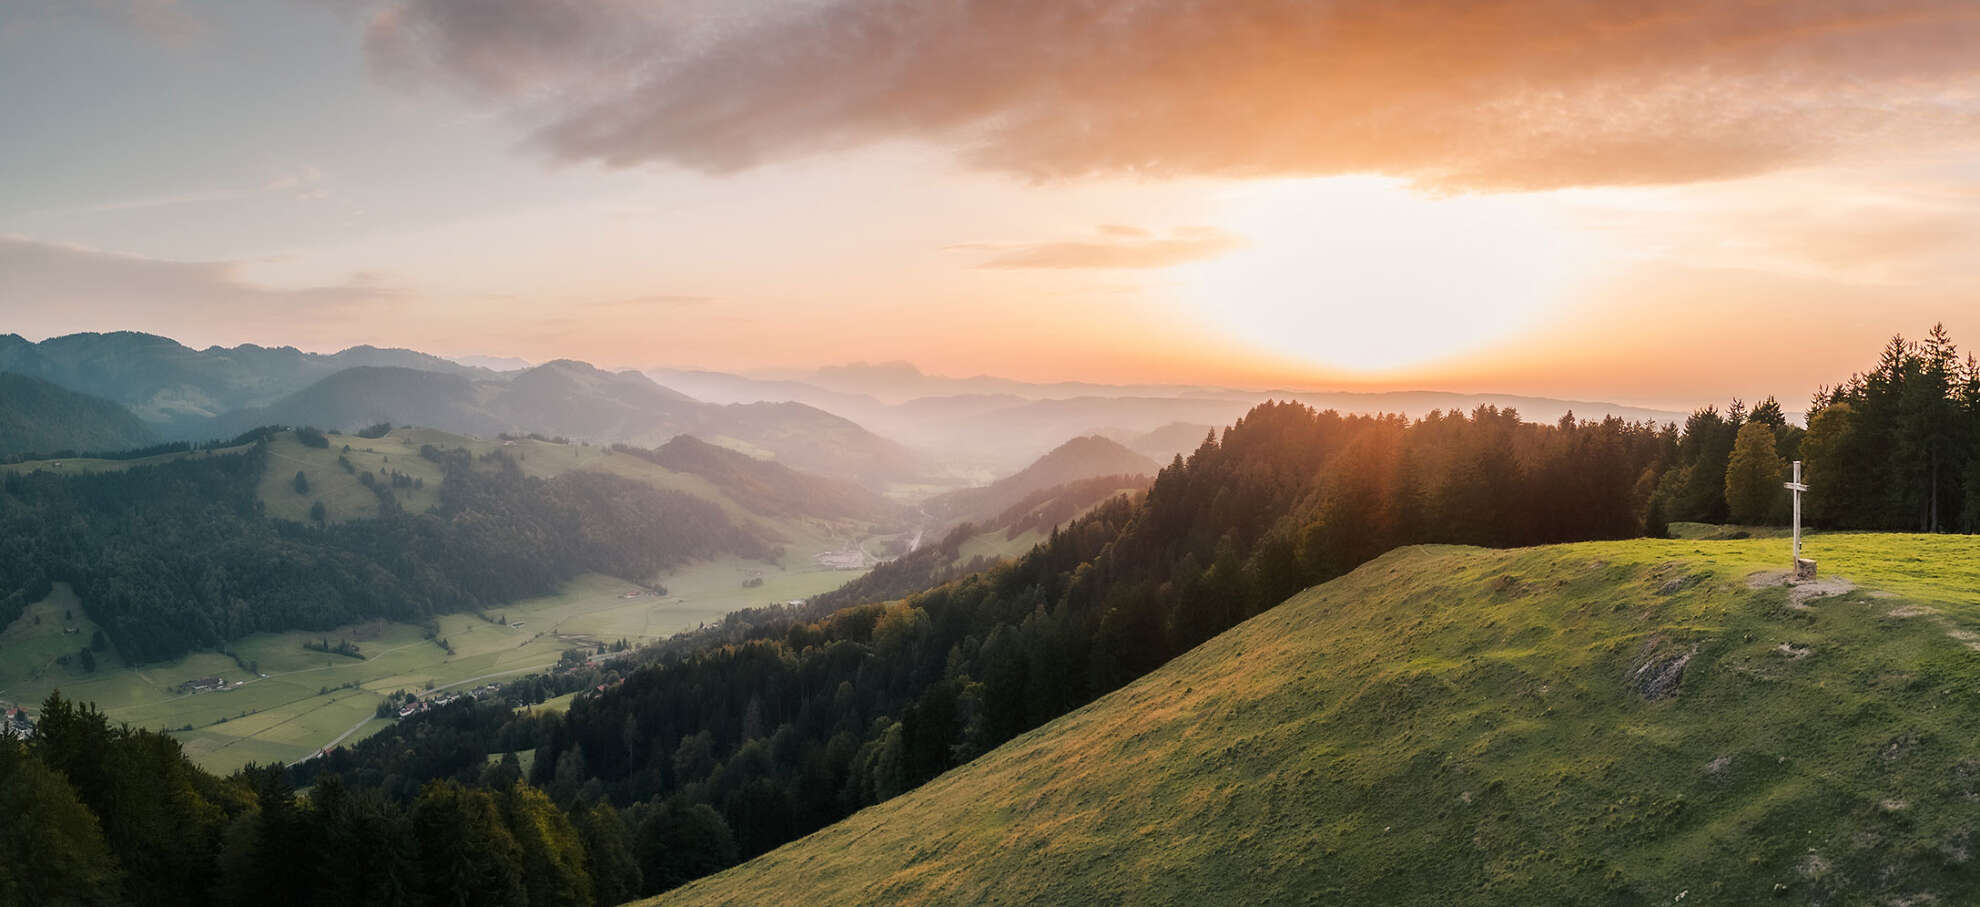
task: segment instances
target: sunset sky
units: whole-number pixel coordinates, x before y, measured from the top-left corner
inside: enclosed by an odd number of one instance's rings
[[[1967,0],[1611,2],[1184,0],[210,0],[0,0],[0,330],[36,339],[75,331],[146,330],[198,345],[252,342],[326,351],[364,342],[438,352],[738,370],[904,359],[932,373],[1125,382],[1496,391],[1674,406],[1775,393],[1792,402],[1870,362],[1883,338],[1943,321],[1968,347],[1980,342],[1980,5]]]

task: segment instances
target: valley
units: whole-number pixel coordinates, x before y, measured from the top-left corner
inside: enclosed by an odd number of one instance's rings
[[[578,472],[604,473],[708,502],[775,545],[771,560],[728,556],[686,564],[638,584],[596,573],[579,576],[554,593],[490,608],[496,622],[471,613],[436,615],[431,636],[422,625],[373,618],[322,631],[252,633],[216,650],[129,666],[109,643],[92,653],[94,670],[82,666],[75,652],[99,633],[68,583],[58,583],[0,634],[0,705],[35,710],[50,691],[97,703],[113,719],[173,733],[200,766],[223,774],[248,763],[294,762],[332,743],[354,743],[389,723],[372,715],[392,691],[442,691],[551,669],[566,650],[624,641],[636,646],[656,642],[741,608],[799,600],[833,590],[864,573],[873,557],[851,564],[830,559],[830,553],[901,548],[920,530],[880,499],[858,519],[808,515],[801,503],[810,479],[712,447],[697,466],[716,478],[668,468],[624,450],[532,438],[484,439],[423,428],[397,427],[373,437],[331,433],[310,444],[296,431],[278,431],[259,442],[266,464],[253,493],[268,517],[306,524],[319,504],[330,525],[377,519],[384,491],[407,514],[425,513],[439,504],[445,473],[437,462],[419,454],[423,447],[462,451],[482,470],[498,454],[530,477],[546,479]],[[243,453],[253,444],[135,458],[31,461],[0,466],[0,474],[50,473],[77,476]],[[766,479],[782,482],[793,498],[771,512],[755,512],[734,497]],[[303,643],[352,641],[363,658],[306,650]],[[187,692],[188,682],[220,677],[225,689]]]
[[[442,691],[552,669],[566,650],[625,640],[635,645],[655,642],[745,607],[805,598],[836,588],[859,572],[816,568],[794,557],[785,567],[733,559],[697,564],[656,579],[666,594],[616,578],[587,574],[556,595],[521,601],[501,608],[502,624],[464,613],[436,617],[437,635],[454,649],[446,652],[417,625],[374,620],[321,632],[258,633],[232,643],[233,656],[209,651],[162,662],[127,667],[110,648],[98,654],[96,671],[54,662],[88,643],[95,628],[64,583],[0,634],[0,707],[25,706],[32,714],[50,691],[98,704],[112,719],[174,733],[190,757],[207,770],[225,774],[251,761],[266,764],[297,761],[334,742],[352,743],[390,723],[372,716],[392,691]],[[317,640],[352,641],[363,655],[362,660],[304,649]],[[187,694],[180,689],[186,682],[209,677],[224,679],[227,689]]]

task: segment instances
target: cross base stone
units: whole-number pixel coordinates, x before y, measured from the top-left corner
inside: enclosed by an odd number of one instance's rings
[[[1817,575],[1817,562],[1811,559],[1796,558],[1794,568],[1794,578],[1796,582],[1813,581]]]

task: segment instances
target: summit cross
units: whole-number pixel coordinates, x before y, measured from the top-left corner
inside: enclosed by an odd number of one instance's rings
[[[1792,464],[1792,481],[1784,483],[1784,487],[1792,492],[1792,554],[1796,579],[1813,579],[1815,563],[1802,559],[1802,529],[1801,524],[1802,494],[1810,489],[1802,480],[1802,460],[1795,460]]]

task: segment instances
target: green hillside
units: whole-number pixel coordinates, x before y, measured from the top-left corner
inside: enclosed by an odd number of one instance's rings
[[[1955,903],[1973,889],[1980,754],[1971,743],[1980,711],[1980,541],[1968,537],[1838,534],[1809,540],[1825,574],[1857,582],[1790,589],[1777,583],[1785,543],[1769,539],[1604,542],[1500,551],[1452,546],[1400,549],[1246,622],[1121,689],[896,799],[652,903],[1054,903],[1601,904],[1700,903]]]
[[[155,440],[150,430],[133,414],[111,401],[67,390],[55,384],[0,370],[0,458],[37,453],[51,454],[63,451],[114,451],[140,447]]]

